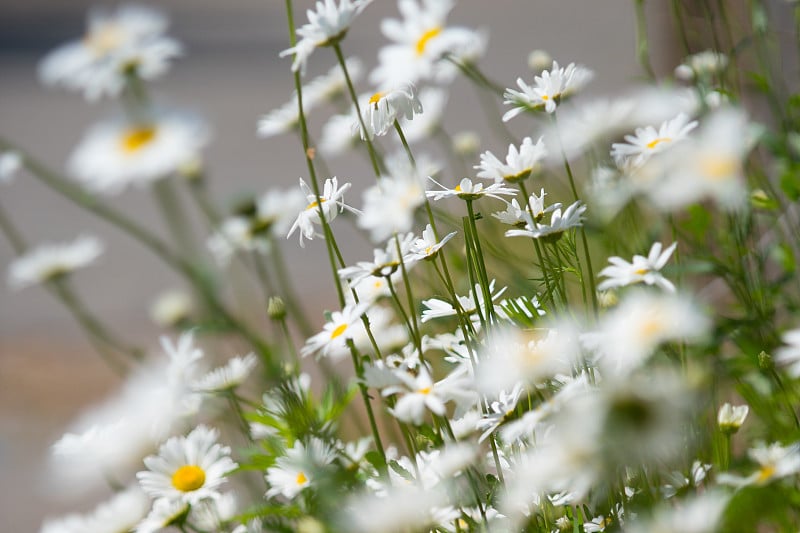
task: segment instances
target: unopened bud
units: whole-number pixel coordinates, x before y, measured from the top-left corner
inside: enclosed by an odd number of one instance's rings
[[[772,370],[774,367],[774,362],[772,356],[763,351],[758,354],[758,364],[760,369],[765,370]]]
[[[268,304],[267,311],[269,318],[276,321],[280,321],[285,318],[287,313],[285,304],[283,300],[278,296],[274,296],[269,299]]]

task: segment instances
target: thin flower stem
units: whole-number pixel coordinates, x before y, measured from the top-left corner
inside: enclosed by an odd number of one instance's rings
[[[381,456],[385,468],[386,466],[386,457],[383,444],[377,426],[366,385],[364,381],[363,365],[359,362],[358,353],[352,340],[348,338],[347,343],[350,350],[352,361],[358,377],[358,385],[367,413],[372,434],[377,448]]]
[[[197,177],[188,181],[190,195],[211,226],[214,227],[219,224],[222,218],[208,196],[208,194],[203,177]]]
[[[647,24],[645,10],[645,0],[634,0],[636,16],[636,25],[637,57],[641,66],[651,81],[656,81],[656,76],[651,63],[649,53],[649,44],[647,36]]]
[[[273,268],[277,278],[277,282],[284,295],[289,314],[294,320],[299,329],[301,334],[305,337],[309,337],[313,334],[313,330],[307,316],[304,311],[299,297],[287,271],[286,262],[279,244],[271,234],[272,245],[270,255],[272,259]]]
[[[599,316],[599,309],[596,286],[589,247],[584,226],[581,226],[580,231],[584,254],[586,258],[586,264],[593,311],[595,318]],[[571,190],[575,201],[579,201],[579,198],[572,170],[563,148],[563,143],[559,142],[562,146],[561,151],[564,167],[568,177]],[[554,120],[557,128],[557,119],[554,114]],[[584,277],[581,275],[581,283],[584,284]],[[576,259],[578,257],[576,252]]]
[[[531,238],[539,261],[540,268],[547,292],[551,300],[551,304],[555,307],[555,298],[550,285],[549,274],[546,270],[545,265],[539,244],[537,238]],[[525,200],[525,207],[531,217],[531,221],[535,221],[535,216],[529,202],[530,196],[524,183],[524,181],[517,182]]]
[[[238,398],[232,389],[228,389],[224,394],[233,410],[236,415],[236,418],[243,435],[244,435],[250,444],[255,443],[251,433],[249,423],[247,420]]]
[[[484,318],[484,314],[477,302],[477,295],[474,287],[479,286],[483,293],[483,284],[476,280],[479,276],[476,271],[477,270],[474,247],[471,229],[469,223],[466,219],[468,217],[464,217],[463,223],[465,238],[467,271],[470,283],[470,292],[473,296],[473,301],[475,304],[475,311],[479,318],[481,325],[481,331],[487,331],[487,326],[488,316]],[[484,297],[485,300],[485,292]]]
[[[360,127],[368,148],[370,159],[376,177],[380,179],[381,173],[377,155],[368,131],[365,125],[364,120],[355,90],[350,77],[342,51],[339,43],[334,43],[333,48],[344,75],[349,94],[354,105],[358,118]]]
[[[421,338],[417,316],[418,315],[414,301],[411,284],[402,254],[399,237],[396,232],[394,236],[395,248],[399,259],[401,272],[404,284],[409,307],[409,312],[411,316],[411,324],[413,325],[417,347],[420,353],[420,357],[422,358]]]
[[[22,155],[25,168],[35,177],[50,188],[84,209],[122,230],[148,248],[166,264],[187,278],[198,290],[210,308],[219,314],[230,327],[237,331],[252,344],[266,362],[271,364],[272,356],[268,344],[250,329],[247,325],[231,315],[218,299],[205,274],[200,271],[192,264],[173,252],[164,242],[133,220],[110,208],[106,204],[74,185],[27,154],[0,138],[0,149],[16,151]]]
[[[279,320],[280,324],[280,328],[284,336],[287,348],[290,354],[295,373],[299,373],[301,369],[301,365],[300,358],[294,343],[285,318]]]
[[[189,219],[183,210],[180,202],[172,183],[170,182],[170,178],[164,178],[156,182],[153,187],[153,191],[155,198],[165,222],[179,250],[187,257],[195,257],[198,255],[191,230],[188,223]]]
[[[403,147],[406,153],[412,168],[416,170],[416,162],[402,129],[398,120],[394,120],[394,127],[399,137]]]
[[[472,200],[466,200],[471,230],[472,234],[472,238],[475,248],[477,264],[477,269],[483,290],[484,294],[486,310],[486,316],[487,322],[490,322],[490,317],[496,320],[491,294],[491,290],[482,250],[476,224]]]
[[[408,331],[411,338],[416,346],[418,343],[417,334],[407,313],[406,313],[401,301],[395,289],[390,276],[386,276],[387,283],[391,296],[396,308]]]

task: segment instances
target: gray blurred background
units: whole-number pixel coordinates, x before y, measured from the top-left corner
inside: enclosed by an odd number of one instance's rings
[[[157,3],[172,16],[172,34],[186,45],[187,55],[175,64],[173,72],[152,87],[158,102],[201,113],[213,125],[214,139],[206,154],[213,194],[222,206],[243,192],[262,192],[272,186],[294,186],[307,171],[298,139],[290,134],[264,141],[255,136],[256,121],[261,114],[288,101],[292,88],[290,60],[277,58],[288,42],[283,2],[247,0],[175,0]],[[113,389],[119,383],[93,351],[67,312],[45,290],[34,288],[12,293],[0,282],[0,472],[0,530],[11,532],[37,531],[42,518],[70,510],[88,510],[92,502],[55,501],[48,498],[43,456],[75,414]],[[635,56],[635,19],[631,0],[463,0],[452,12],[449,23],[489,29],[489,51],[480,64],[485,73],[506,86],[512,86],[517,76],[532,79],[526,60],[531,49],[545,49],[563,64],[574,61],[593,68],[597,75],[589,90],[596,95],[613,93],[641,79]],[[85,8],[101,3],[82,0],[28,0],[12,4],[5,0],[0,8],[0,133],[60,170],[85,129],[95,121],[116,112],[113,103],[86,104],[79,95],[39,86],[36,73],[37,61],[51,48],[84,34]],[[0,186],[0,201],[30,242],[69,240],[84,232],[99,235],[108,245],[100,263],[74,276],[76,286],[89,305],[118,331],[144,346],[155,347],[160,331],[148,321],[148,308],[159,291],[180,285],[180,280],[136,242],[56,195],[28,175],[20,175],[11,186]],[[293,238],[283,247],[307,309],[319,324],[323,307],[334,302],[322,243],[315,241],[301,250]],[[381,18],[398,15],[394,0],[376,0],[358,19],[343,45],[347,55],[358,55],[370,69],[375,65],[377,50],[384,42],[378,27]],[[446,126],[452,133],[466,128],[483,133],[484,149],[505,150],[499,141],[490,139],[472,87],[463,79],[456,82],[448,107]],[[670,72],[678,59],[666,0],[649,5],[650,36],[656,72]],[[165,229],[147,191],[131,190],[112,200],[114,205],[161,234]],[[351,202],[360,205],[360,191],[373,180],[364,158],[352,156],[330,160],[333,173],[354,183]],[[346,222],[335,226],[348,262],[366,257],[368,247]],[[331,50],[314,52],[308,76],[324,73],[336,61]],[[0,265],[4,272],[13,255],[9,244],[0,238]],[[330,109],[313,113],[310,128],[317,135]],[[295,2],[298,24],[305,21],[304,10],[313,3],[307,0]],[[526,134],[521,123],[511,124],[516,134]],[[253,305],[245,297],[239,306]]]

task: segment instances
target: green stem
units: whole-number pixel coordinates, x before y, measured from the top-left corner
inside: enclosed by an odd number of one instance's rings
[[[491,290],[480,241],[477,229],[475,215],[471,199],[466,201],[467,206],[471,231],[475,248],[477,263],[477,271],[483,288],[486,310],[486,317],[488,323],[491,317],[496,319],[491,294]]]
[[[647,28],[645,10],[644,6],[645,0],[634,0],[636,15],[636,23],[637,57],[640,64],[646,73],[650,80],[655,81],[656,77],[651,64],[649,54],[649,47],[647,35]]]
[[[349,74],[340,44],[336,42],[333,46],[336,56],[344,75],[348,91],[355,107],[362,133],[367,145],[371,163],[375,174],[379,180],[381,174],[377,156],[371,137],[366,127],[356,93]]]
[[[188,223],[189,219],[186,216],[182,208],[174,187],[169,178],[159,179],[154,185],[153,190],[156,201],[159,206],[161,213],[174,240],[178,247],[186,257],[196,257],[198,254],[193,241],[193,237]]]

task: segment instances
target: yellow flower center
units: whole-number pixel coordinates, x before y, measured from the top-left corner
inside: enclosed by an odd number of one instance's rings
[[[634,273],[638,275],[645,275],[647,272],[648,274],[649,269],[645,268],[641,268],[634,271]]]
[[[341,324],[332,331],[330,338],[334,339],[338,337],[343,334],[348,327],[348,325],[346,324]]]
[[[424,387],[426,388],[419,389],[418,392],[419,393],[424,395],[428,395],[431,392],[432,388],[430,387]]]
[[[315,201],[311,203],[306,207],[306,210],[310,210],[315,208],[319,205],[317,201]],[[323,203],[327,201],[324,197],[319,200]]]
[[[454,189],[456,191],[460,191],[458,192],[462,191],[462,189],[460,185],[461,184],[457,185],[456,186]]]
[[[700,161],[700,169],[703,174],[712,181],[724,179],[736,173],[739,166],[739,162],[736,158],[728,156],[719,156],[713,155],[705,158]]]
[[[425,32],[419,39],[416,44],[416,52],[418,56],[422,56],[425,51],[425,49],[429,41],[437,36],[442,32],[442,28],[437,26]]]
[[[174,487],[181,492],[188,492],[196,490],[203,486],[205,482],[205,473],[203,469],[196,465],[184,465],[177,469],[173,475],[171,480]]]
[[[130,129],[126,131],[121,141],[122,150],[126,153],[132,154],[140,150],[155,139],[157,132],[156,128],[152,126],[138,126]]]
[[[297,475],[295,480],[297,485],[303,485],[307,483],[308,479],[305,474],[301,470]]]
[[[375,92],[370,98],[368,103],[371,104],[377,104],[385,95],[385,93],[379,92]]]
[[[84,44],[94,52],[99,55],[105,55],[120,47],[124,41],[125,33],[121,27],[117,24],[109,23],[111,24],[104,24],[92,30],[84,39]]]
[[[547,94],[541,96],[541,99],[545,101],[549,100],[550,98]]]
[[[668,137],[665,137],[661,138],[657,138],[646,144],[647,149],[653,149],[659,144],[665,142],[670,142],[673,140],[672,139]]]
[[[765,482],[774,476],[776,469],[774,465],[764,465],[760,470],[757,478],[757,482],[761,483]]]
[[[663,323],[656,318],[649,318],[644,321],[641,326],[640,331],[643,336],[647,338],[657,336],[663,329]]]

